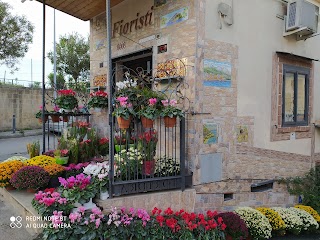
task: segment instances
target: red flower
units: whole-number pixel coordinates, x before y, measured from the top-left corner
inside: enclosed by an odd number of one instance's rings
[[[75,96],[76,93],[71,89],[65,90],[64,88],[63,90],[59,90],[58,93],[58,95],[71,96]]]
[[[159,215],[156,217],[156,219],[161,227],[162,225],[163,227],[163,224],[164,220],[165,220],[163,216]]]
[[[55,188],[47,188],[43,191],[49,193],[50,193],[50,194],[54,192],[55,190]]]
[[[103,145],[109,143],[109,139],[107,138],[102,138],[100,139],[99,140],[99,145]]]
[[[167,215],[169,215],[173,214],[173,210],[169,207],[170,208],[168,208],[163,212]]]

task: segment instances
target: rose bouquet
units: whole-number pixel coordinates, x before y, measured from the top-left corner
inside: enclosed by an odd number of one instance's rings
[[[25,166],[13,174],[12,179],[11,177],[10,182],[15,188],[20,189],[34,189],[36,190],[43,187],[47,186],[48,183],[50,178],[49,173],[47,172],[42,168],[38,166]]]

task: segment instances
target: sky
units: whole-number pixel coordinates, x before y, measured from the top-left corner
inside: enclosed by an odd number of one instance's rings
[[[0,81],[3,81],[4,76],[8,82],[9,79],[18,79],[20,84],[23,84],[22,80],[29,81],[42,82],[42,33],[43,35],[42,27],[43,18],[42,11],[43,13],[42,3],[32,0],[27,0],[23,3],[19,0],[0,0],[11,5],[12,7],[11,11],[13,15],[24,15],[34,26],[33,42],[29,47],[29,51],[17,66],[19,70],[10,75],[11,70],[5,67],[4,65],[0,66]],[[58,42],[60,36],[74,32],[76,32],[85,37],[89,36],[90,27],[88,21],[85,22],[62,12],[56,10],[56,41]],[[46,56],[49,51],[53,51],[54,33],[54,10],[50,7],[46,7]],[[46,76],[51,72],[53,72],[53,66],[47,57],[46,59]]]

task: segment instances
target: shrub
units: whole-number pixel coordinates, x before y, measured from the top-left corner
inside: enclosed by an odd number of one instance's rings
[[[26,165],[29,166],[38,166],[43,167],[49,165],[55,164],[56,162],[54,158],[49,156],[43,155],[39,155],[41,156],[37,156],[32,158],[25,162]]]
[[[318,223],[319,225],[320,223],[320,216],[317,211],[315,211],[312,207],[303,205],[296,205],[295,208],[298,208],[303,210],[307,212],[313,216],[314,218]]]
[[[267,239],[271,237],[272,228],[267,218],[259,211],[249,207],[241,207],[235,210],[235,211],[245,222],[251,236],[255,239],[255,238],[260,239]]]
[[[314,231],[319,228],[319,226],[316,220],[310,214],[305,211],[301,209],[291,207],[290,210],[296,213],[298,217],[302,220],[303,223],[302,230],[307,231]]]
[[[216,220],[218,217],[222,217],[224,224],[226,224],[227,228],[226,226],[225,232],[232,237],[232,239],[236,240],[240,240],[244,239],[248,237],[248,229],[243,219],[242,219],[236,214],[232,212],[225,212],[217,215]]]
[[[20,169],[25,166],[23,162],[16,160],[12,160],[14,161],[9,161],[1,163],[0,164],[0,187],[5,187],[9,185],[10,183],[10,179],[11,179],[13,174]]]
[[[48,172],[46,172],[43,168],[36,166],[25,166],[13,174],[12,178],[11,178],[10,182],[15,188],[20,189],[25,189],[29,188],[34,189],[38,189],[47,185],[49,181],[50,177]]]
[[[286,226],[279,213],[269,208],[264,208],[260,207],[262,208],[257,208],[258,212],[259,211],[266,216],[269,222],[272,227],[272,230],[276,232],[279,235],[284,235],[285,233]]]
[[[292,233],[297,235],[300,233],[303,226],[303,222],[300,218],[295,212],[290,209],[283,208],[279,207],[272,208],[272,209],[279,213],[286,225],[286,230],[292,232]]]

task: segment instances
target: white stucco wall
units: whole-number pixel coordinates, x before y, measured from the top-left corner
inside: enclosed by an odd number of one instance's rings
[[[206,0],[206,7],[205,23],[206,31],[206,38],[214,40],[233,44],[239,46],[239,61],[237,77],[238,98],[237,112],[238,116],[254,116],[254,147],[263,148],[301,154],[310,155],[311,147],[311,139],[306,139],[270,142],[271,115],[271,98],[272,76],[272,56],[277,51],[289,52],[294,54],[316,59],[320,58],[320,36],[315,37],[304,41],[296,41],[294,37],[283,37],[284,21],[276,16],[283,15],[283,7],[281,2],[276,0],[241,0],[243,1],[231,0]],[[320,110],[317,108],[319,100],[320,86],[320,76],[317,74],[320,70],[320,62],[314,62],[314,111],[310,121],[313,123],[316,119],[320,119]],[[223,22],[220,30],[220,23],[217,7],[220,2],[224,2],[229,4],[233,4],[233,14],[234,22],[230,27]],[[319,134],[316,134],[316,152],[320,152],[320,141]]]

